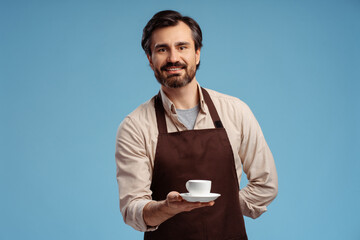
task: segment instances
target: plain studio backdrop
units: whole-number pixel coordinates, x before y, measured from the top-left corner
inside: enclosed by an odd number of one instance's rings
[[[279,194],[263,215],[256,220],[245,218],[248,235],[250,240],[360,239],[359,213],[360,191],[359,127],[360,35],[360,0],[252,1],[248,0],[234,1],[76,1],[8,1],[2,0],[0,4],[0,234],[1,240],[24,239],[45,240],[52,239],[142,239],[142,234],[125,225],[119,210],[115,160],[115,137],[118,126],[125,116],[157,93],[159,87],[140,44],[143,27],[157,11],[169,9],[177,10],[196,19],[203,30],[203,44],[200,68],[196,77],[202,86],[240,98],[250,106],[260,124],[275,159],[279,178]],[[240,186],[246,186],[245,175]]]

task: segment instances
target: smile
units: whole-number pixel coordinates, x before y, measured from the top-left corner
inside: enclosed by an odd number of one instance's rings
[[[168,68],[167,71],[177,71],[183,69],[181,68]]]
[[[166,72],[171,74],[178,73],[184,68],[180,67],[172,67],[170,68],[166,68]]]

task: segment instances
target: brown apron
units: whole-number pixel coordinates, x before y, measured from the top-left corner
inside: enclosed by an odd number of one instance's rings
[[[191,179],[198,179],[211,180],[212,184],[211,193],[220,193],[221,195],[215,202],[215,206],[201,208],[188,212],[179,213],[161,224],[157,230],[150,232],[146,232],[144,236],[144,240],[185,240],[189,239],[200,240],[204,239],[243,240],[247,239],[244,222],[239,203],[239,187],[232,149],[226,132],[223,126],[213,103],[209,95],[206,90],[202,88],[203,95],[210,112],[215,128],[211,129],[193,130],[189,130],[171,133],[167,132],[165,117],[165,113],[159,93],[155,98],[155,108],[159,133],[155,159],[153,177],[151,187],[153,199],[158,201],[166,199],[167,194],[171,191],[177,191],[181,193],[186,193],[185,183]]]

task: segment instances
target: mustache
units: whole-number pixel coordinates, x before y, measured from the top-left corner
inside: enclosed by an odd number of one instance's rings
[[[174,63],[169,62],[167,63],[159,69],[164,70],[166,70],[166,68],[173,67],[179,67],[186,68],[187,66],[188,65],[178,62],[176,62]]]

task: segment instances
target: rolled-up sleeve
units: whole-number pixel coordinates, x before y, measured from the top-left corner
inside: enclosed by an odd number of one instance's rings
[[[151,167],[149,158],[146,154],[146,149],[144,137],[139,130],[139,128],[130,117],[126,117],[119,127],[117,132],[116,141],[116,148],[115,157],[117,169],[116,174],[119,189],[120,209],[125,223],[131,226],[135,229],[142,232],[154,230],[157,228],[151,228],[146,225],[143,218],[143,209],[145,205],[151,201],[151,195],[152,193],[150,189],[151,179]]]
[[[273,156],[266,142],[260,127],[252,112],[246,104],[243,108],[242,128],[241,139],[241,145],[239,149],[239,155],[242,161],[243,169],[247,176],[248,182],[247,186],[240,190],[239,194],[241,207],[243,215],[253,218],[257,218],[258,217],[267,210],[267,206],[274,200],[278,192],[278,178]]]

